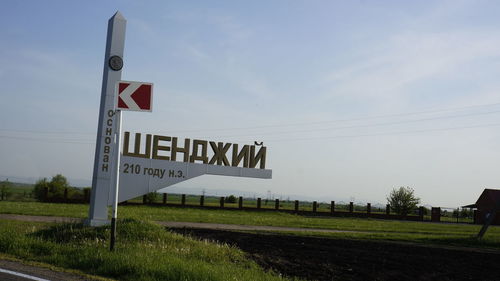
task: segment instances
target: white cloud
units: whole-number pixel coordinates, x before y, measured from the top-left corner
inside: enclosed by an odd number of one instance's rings
[[[375,51],[358,58],[357,62],[325,75],[325,82],[330,85],[331,89],[326,95],[330,97],[343,96],[355,97],[359,99],[366,98],[372,98],[382,101],[389,99],[404,99],[406,92],[418,83],[426,83],[428,79],[438,79],[452,74],[459,71],[470,63],[474,63],[480,60],[496,58],[500,58],[500,51],[497,47],[500,43],[500,33],[478,33],[471,31],[457,32],[409,33],[398,34],[385,42],[383,47],[375,48]]]

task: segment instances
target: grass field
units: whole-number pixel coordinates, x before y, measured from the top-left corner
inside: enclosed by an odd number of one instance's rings
[[[155,224],[131,219],[124,219],[119,222],[118,229],[117,247],[113,253],[108,250],[109,227],[102,227],[96,228],[86,227],[81,224],[64,224],[54,225],[42,223],[23,222],[0,220],[0,252],[25,260],[41,262],[65,268],[75,269],[90,274],[114,278],[121,280],[289,280],[271,272],[265,272],[254,262],[246,258],[243,252],[236,248],[226,245],[217,244],[206,241],[199,241],[166,231],[161,227]]]
[[[216,244],[206,241],[199,241],[170,232],[149,221],[176,221],[255,225],[284,226],[359,231],[346,233],[296,232],[283,232],[284,235],[297,235],[318,236],[339,239],[379,240],[451,246],[500,249],[500,227],[491,227],[483,240],[479,241],[472,237],[479,231],[479,225],[381,220],[371,219],[328,217],[307,217],[282,212],[235,210],[186,208],[159,206],[135,205],[119,206],[119,213],[117,248],[114,253],[109,252],[109,227],[90,228],[79,224],[53,224],[0,220],[0,252],[25,260],[40,262],[64,268],[78,270],[89,274],[124,280],[288,280],[275,273],[263,271],[254,261],[249,260],[241,250],[227,245]],[[59,204],[53,203],[0,201],[0,213],[86,218],[89,205],[79,204]]]
[[[31,202],[36,201],[32,196],[33,184],[11,183],[9,190],[10,194],[7,201],[14,201]],[[469,217],[461,216],[458,219],[454,213],[455,209],[442,209],[447,211],[442,211],[441,221],[445,222],[462,223],[472,223],[473,219],[471,215]],[[204,206],[220,207],[220,197],[208,195],[204,197]],[[195,195],[185,194],[185,204],[189,206],[200,206],[200,195]],[[279,200],[279,210],[295,210],[295,205],[294,200]],[[168,193],[166,203],[171,204],[181,204],[182,194],[172,193]],[[330,202],[317,202],[317,212],[329,213],[331,209]],[[257,198],[243,198],[243,207],[248,208],[257,208]],[[303,201],[299,201],[298,209],[301,211],[312,211],[313,207],[313,202]],[[270,200],[262,199],[260,208],[274,210],[275,208],[275,200]],[[341,202],[336,202],[335,207],[335,211],[344,212],[349,212],[349,204]],[[367,205],[353,204],[353,212],[358,213],[367,213]],[[371,213],[385,214],[385,207],[377,206],[371,206]],[[238,198],[236,195],[236,202],[232,203],[224,202],[225,208],[238,208]],[[154,202],[159,203],[163,202],[163,193],[157,193]],[[134,203],[143,203],[143,198],[141,196],[127,201]],[[430,214],[424,215],[424,220],[430,221]]]
[[[12,201],[34,201],[34,197],[33,199],[32,196],[33,185],[29,184],[15,183],[11,183],[11,184],[8,190],[10,194],[9,195],[9,200]]]
[[[308,217],[285,213],[277,212],[226,210],[218,210],[156,206],[140,206],[120,206],[118,213],[120,218],[130,218],[139,220],[200,222],[234,224],[282,226],[360,231],[371,233],[330,234],[318,233],[308,233],[308,235],[316,235],[338,237],[347,237],[359,239],[380,239],[426,243],[451,244],[471,246],[500,248],[500,227],[494,226],[490,228],[482,241],[477,241],[471,238],[479,231],[480,226],[468,224],[430,223],[354,218],[330,218]],[[87,217],[88,205],[78,204],[61,204],[30,202],[11,202],[1,201],[0,206],[0,213],[35,215],[60,216],[83,218]]]
[[[462,223],[472,223],[473,219],[472,216],[468,217],[459,216],[458,221],[456,215],[452,212],[456,209],[447,209],[447,212],[442,212],[441,221],[445,222]],[[204,206],[220,207],[220,197],[212,196],[205,196],[204,201]],[[185,195],[185,204],[191,206],[200,206],[200,196],[196,195]],[[279,210],[295,210],[295,205],[294,201],[286,200],[279,200]],[[169,193],[167,197],[166,203],[171,204],[181,204],[182,196],[181,194]],[[321,202],[317,202],[317,212],[329,213],[331,211],[331,207],[330,203]],[[298,209],[301,211],[313,211],[313,202],[303,201],[299,201]],[[257,200],[254,198],[243,198],[243,207],[248,208],[257,208]],[[262,199],[261,204],[261,208],[264,209],[275,210],[275,201]],[[344,204],[337,202],[335,205],[335,211],[344,212],[349,212],[349,204]],[[358,213],[367,213],[367,206],[365,205],[353,204],[353,212]],[[373,206],[371,208],[371,213],[386,214],[385,206],[384,208]],[[238,203],[229,203],[225,202],[223,207],[230,208],[238,208]],[[143,203],[142,197],[138,197],[127,201],[129,202],[136,203]],[[157,199],[153,202],[160,203],[162,202],[162,194],[158,194]],[[429,214],[424,216],[424,220],[431,221],[430,210],[428,209]]]

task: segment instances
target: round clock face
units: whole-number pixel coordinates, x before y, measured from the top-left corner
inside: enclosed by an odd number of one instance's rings
[[[121,57],[117,56],[111,56],[109,60],[109,66],[112,70],[117,71],[121,70],[123,66],[123,61]]]

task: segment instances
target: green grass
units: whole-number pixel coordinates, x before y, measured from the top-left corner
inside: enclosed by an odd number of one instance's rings
[[[226,245],[217,244],[206,241],[200,241],[167,231],[158,225],[142,221],[130,219],[124,219],[118,222],[117,246],[114,252],[108,250],[109,227],[102,227],[96,228],[86,227],[81,224],[55,224],[34,223],[0,220],[0,252],[25,260],[41,262],[65,268],[75,269],[90,274],[125,280],[287,280],[272,272],[265,272],[254,262],[246,258],[243,252],[236,248]]]
[[[491,226],[481,243],[470,238],[479,232],[480,225],[462,224],[417,222],[355,218],[331,218],[309,217],[279,212],[250,211],[184,208],[157,206],[120,206],[118,213],[120,218],[144,219],[154,221],[174,221],[236,224],[315,228],[358,231],[371,233],[343,234],[320,234],[335,237],[345,237],[409,241],[426,243],[455,244],[472,245],[500,248],[500,226]],[[0,213],[7,213],[33,215],[63,216],[85,218],[88,211],[88,205],[70,204],[56,204],[32,202],[0,202]]]
[[[88,211],[89,205],[79,204],[69,204],[51,203],[31,202],[9,201],[0,201],[0,213],[9,214],[37,215],[54,216],[75,217],[79,218],[83,218],[88,215]]]

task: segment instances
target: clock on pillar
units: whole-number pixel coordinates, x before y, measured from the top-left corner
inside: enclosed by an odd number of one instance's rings
[[[122,57],[114,55],[116,56],[111,56],[109,60],[109,66],[112,70],[117,71],[121,70],[123,66],[123,62]]]

